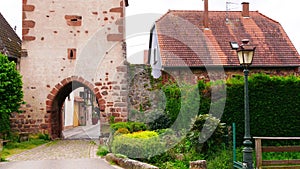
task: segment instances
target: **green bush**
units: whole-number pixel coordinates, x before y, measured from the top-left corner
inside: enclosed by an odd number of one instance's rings
[[[5,134],[9,133],[10,129],[10,117],[11,113],[16,112],[20,112],[19,109],[23,102],[22,98],[23,100],[22,82],[20,73],[16,70],[16,66],[15,63],[8,60],[7,56],[5,56],[0,53],[0,138]]]
[[[146,119],[147,117],[147,124],[150,130],[152,130],[165,129],[170,127],[172,123],[171,122],[170,118],[164,113],[162,112],[164,111],[154,111],[149,113],[148,112]]]
[[[128,129],[126,128],[120,128],[113,134],[117,135],[122,134],[126,134],[130,133]]]
[[[226,126],[225,127],[225,123],[220,123],[220,120],[214,117],[209,114],[205,114],[197,116],[194,120],[192,124],[193,124],[191,129],[187,136],[189,140],[191,140],[193,147],[196,147],[198,152],[206,153],[209,151],[207,150],[213,151],[217,149],[222,145]]]
[[[210,169],[217,169],[215,168],[222,169],[232,169],[233,167],[233,161],[232,154],[232,150],[228,149],[230,150],[223,149],[225,150],[219,150],[215,152],[213,157],[210,157],[207,161],[207,168]]]
[[[128,131],[132,133],[132,132],[143,131],[147,129],[146,125],[144,123],[138,122],[119,122],[117,123],[111,124],[111,126],[110,126],[113,131],[114,132],[120,129],[121,128],[127,129]]]
[[[98,149],[96,154],[99,156],[103,157],[104,156],[108,154],[109,152],[109,150],[107,146],[99,145]]]
[[[125,155],[130,158],[139,159],[148,159],[153,156],[161,153],[164,149],[165,143],[161,142],[159,138],[157,133],[153,131],[140,131],[142,132],[137,132],[129,134],[126,134],[115,136],[113,141],[112,144],[112,152],[116,154],[121,154]]]

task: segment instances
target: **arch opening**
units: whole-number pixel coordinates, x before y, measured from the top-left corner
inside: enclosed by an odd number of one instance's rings
[[[94,88],[94,85],[82,79],[82,78],[73,77],[66,80],[59,82],[51,92],[48,97],[47,106],[47,112],[49,115],[49,120],[48,131],[52,139],[60,138],[63,139],[90,139],[99,138],[100,134],[100,114],[98,101],[101,96],[95,92],[99,91]]]

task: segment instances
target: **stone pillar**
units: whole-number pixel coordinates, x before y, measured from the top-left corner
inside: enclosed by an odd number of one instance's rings
[[[188,168],[193,169],[207,169],[206,160],[200,160],[196,161],[191,161],[190,163],[190,167]]]

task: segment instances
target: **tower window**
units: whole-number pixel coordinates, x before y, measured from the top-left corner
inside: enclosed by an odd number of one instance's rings
[[[76,49],[74,48],[69,48],[68,51],[68,59],[76,59]]]

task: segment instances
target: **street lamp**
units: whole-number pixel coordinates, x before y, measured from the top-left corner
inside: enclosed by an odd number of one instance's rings
[[[253,169],[253,163],[252,154],[253,150],[251,146],[252,145],[250,131],[250,120],[249,107],[248,86],[248,76],[249,72],[248,68],[252,63],[253,58],[256,47],[253,46],[248,44],[249,40],[247,39],[243,39],[242,42],[244,42],[240,45],[237,44],[237,42],[230,42],[231,47],[237,51],[238,58],[240,63],[244,68],[243,73],[244,71],[244,83],[245,81],[244,88],[244,99],[245,119],[245,131],[244,140],[243,145],[244,143],[243,154],[243,168],[252,169]]]

